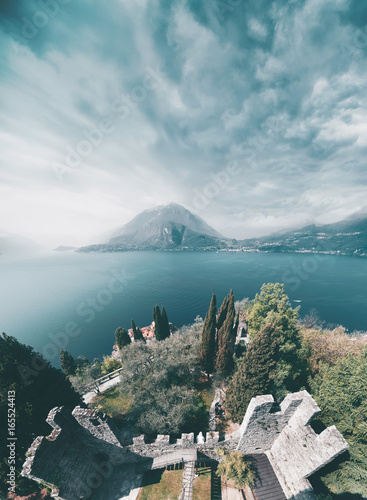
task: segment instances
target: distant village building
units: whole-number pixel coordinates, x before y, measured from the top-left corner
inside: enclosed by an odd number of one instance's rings
[[[311,420],[321,411],[307,390],[286,395],[280,406],[276,406],[271,395],[259,396],[251,400],[239,431],[220,437],[218,432],[208,432],[205,438],[201,433],[195,438],[194,433],[182,434],[181,439],[173,440],[167,435],[158,435],[154,442],[147,442],[144,435],[129,438],[125,433],[120,432],[108,417],[94,410],[76,407],[72,413],[63,407],[54,408],[49,414],[47,421],[53,429],[49,436],[36,438],[27,453],[27,458],[23,467],[22,475],[39,482],[43,481],[53,489],[52,496],[59,500],[101,499],[118,500],[129,494],[130,490],[138,485],[144,471],[180,464],[184,469],[181,499],[191,499],[195,463],[215,464],[219,458],[217,452],[220,448],[230,451],[236,450],[253,459],[257,469],[257,478],[253,490],[245,489],[246,498],[281,500],[285,499],[306,500],[316,499],[308,478],[313,474],[349,448],[348,444],[334,425],[317,434],[310,425]]]
[[[153,321],[149,326],[141,327],[140,330],[141,331],[144,338],[148,341],[155,340],[155,336],[154,332],[155,328],[155,322]],[[175,330],[176,330],[174,326],[171,322],[169,322],[169,326],[171,335]],[[133,330],[129,328],[128,332],[130,337],[132,341],[134,341]]]

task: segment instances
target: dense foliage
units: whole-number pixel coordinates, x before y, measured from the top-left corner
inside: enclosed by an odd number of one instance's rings
[[[278,400],[282,399],[287,393],[299,390],[306,385],[308,372],[307,362],[300,331],[297,325],[297,309],[292,309],[282,284],[264,284],[260,294],[255,297],[247,317],[249,331],[252,335],[252,339],[240,365],[230,382],[227,394],[227,409],[233,420],[240,421],[245,413],[248,405],[252,397],[262,394],[271,393]]]
[[[141,328],[136,327],[134,320],[132,320],[131,323],[133,335],[134,341],[141,341],[145,343],[146,342],[144,338],[140,329]]]
[[[267,394],[275,392],[275,384],[277,361],[279,358],[279,332],[271,323],[263,328],[263,330],[256,335],[250,344],[244,358],[237,371],[234,375],[229,385],[226,396],[226,406],[231,417],[234,421],[239,422],[243,419],[247,407],[252,397],[263,394]]]
[[[303,343],[307,353],[307,357],[312,373],[317,373],[321,364],[334,365],[339,362],[341,358],[349,354],[354,355],[359,355],[367,344],[367,337],[350,337],[342,326],[332,330],[328,330],[319,328],[301,328]]]
[[[226,316],[223,322],[217,331],[217,347],[216,366],[216,370],[221,372],[224,376],[228,376],[233,371],[234,365],[234,360],[233,358],[236,335],[238,325],[235,321],[235,312],[233,291],[232,290],[226,300],[224,310],[226,310]]]
[[[67,376],[74,375],[77,369],[77,363],[73,356],[67,351],[65,350],[60,350],[60,364],[61,368],[65,373]]]
[[[102,361],[96,357],[91,364],[86,358],[79,357],[76,361],[77,367],[74,375],[68,377],[76,391],[82,394],[86,392],[94,390],[97,393],[99,393],[99,386],[96,380],[122,367],[121,364],[117,359],[110,356],[104,356]]]
[[[155,305],[153,312],[154,330],[155,338],[159,341],[164,340],[170,336],[170,331],[168,319],[165,309],[162,306],[162,314],[158,305]]]
[[[337,469],[322,476],[323,481],[331,492],[339,494],[343,493],[358,494],[367,497],[367,346],[359,355],[343,357],[332,366],[325,364],[320,365],[319,372],[310,382],[312,394],[322,410],[321,419],[326,426],[335,425],[350,445],[349,456],[347,460],[340,463]]]
[[[295,329],[299,308],[293,309],[290,306],[289,299],[285,292],[283,284],[277,283],[267,283],[262,286],[260,294],[256,294],[256,296],[250,307],[249,312],[247,316],[248,330],[250,337],[254,336],[268,324],[273,323],[283,330]]]
[[[217,450],[223,457],[218,466],[217,470],[217,474],[224,477],[228,482],[228,480],[232,481],[238,489],[242,489],[245,485],[252,486],[255,481],[255,471],[252,462],[244,457],[244,455],[240,452],[225,453],[224,450]]]
[[[131,423],[141,431],[148,433],[177,433],[192,429],[195,425],[195,419],[200,417],[200,402],[197,395],[196,385],[200,374],[198,359],[199,333],[201,325],[193,326],[190,333],[178,333],[162,341],[145,344],[139,342],[133,343],[122,350],[122,366],[120,390],[122,395],[130,397],[132,401],[132,410],[130,414]]]
[[[121,349],[127,345],[131,344],[131,339],[127,331],[123,328],[120,327],[116,329],[115,334],[116,342],[118,349]]]
[[[201,339],[199,357],[202,368],[209,375],[216,371],[225,377],[229,376],[232,372],[234,367],[234,351],[236,336],[238,325],[238,316],[235,321],[236,314],[234,300],[233,291],[231,290],[230,294],[225,298],[219,310],[218,315],[216,315],[216,297],[214,291],[208,312],[205,318]]]
[[[208,313],[206,315],[203,328],[199,352],[199,359],[201,366],[206,373],[209,374],[213,373],[214,369],[215,362],[216,348],[216,296],[214,292],[213,293]]]
[[[44,422],[51,408],[64,405],[72,409],[82,401],[74,391],[70,383],[62,372],[55,368],[31,347],[20,343],[14,338],[4,334],[0,339],[0,453],[1,457],[0,470],[0,487],[2,491],[6,490],[6,475],[9,471],[9,467],[4,462],[9,453],[6,447],[7,429],[8,391],[15,391],[16,425],[16,435],[17,439],[16,450],[17,458],[16,467],[19,472],[25,459],[24,455],[34,438],[40,435],[48,435],[52,429]],[[21,493],[23,489],[30,491],[26,486],[28,481],[17,475],[17,493]],[[32,492],[37,489],[37,485],[32,482],[30,488]]]

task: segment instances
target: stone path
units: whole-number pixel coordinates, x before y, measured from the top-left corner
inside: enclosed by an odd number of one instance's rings
[[[184,467],[181,493],[179,499],[182,500],[192,500],[193,492],[193,484],[195,473],[195,461],[184,462]]]
[[[243,497],[240,491],[233,487],[227,486],[225,486],[221,493],[222,497],[222,500],[243,500]]]
[[[215,404],[220,402],[222,398],[222,390],[218,388],[215,391],[215,393],[214,398],[211,404],[209,412],[209,431],[215,431],[216,429],[215,405]]]
[[[100,385],[99,388],[100,393],[104,392],[105,391],[118,384],[120,380],[120,378],[118,374],[117,376],[109,380],[108,380]],[[95,391],[91,391],[86,393],[83,395],[83,401],[87,404],[89,404],[92,400],[97,395]]]

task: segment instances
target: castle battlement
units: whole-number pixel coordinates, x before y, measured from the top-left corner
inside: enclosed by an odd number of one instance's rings
[[[78,500],[89,497],[103,484],[104,491],[118,482],[126,469],[140,475],[145,470],[160,469],[177,464],[195,463],[200,453],[200,462],[220,461],[218,450],[239,451],[245,455],[266,455],[287,499],[301,494],[306,498],[313,498],[312,487],[306,478],[348,449],[348,444],[333,425],[318,435],[308,424],[320,411],[316,403],[306,390],[286,396],[279,408],[269,394],[251,399],[239,431],[222,436],[217,432],[200,433],[196,436],[192,433],[183,433],[178,440],[168,435],[158,435],[152,443],[143,435],[133,436],[128,443],[111,419],[96,410],[77,407],[71,412],[62,406],[50,410],[47,421],[53,429],[49,436],[36,438],[28,451],[22,474],[39,482],[43,481],[54,488],[53,496],[61,500]]]

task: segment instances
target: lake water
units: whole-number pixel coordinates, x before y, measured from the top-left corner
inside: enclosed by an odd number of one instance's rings
[[[32,346],[58,367],[59,348],[65,348],[74,355],[86,355],[89,359],[111,353],[115,329],[120,326],[130,328],[131,318],[141,327],[151,323],[154,304],[165,305],[169,318],[176,326],[191,323],[197,315],[205,316],[214,288],[219,303],[232,287],[237,301],[245,297],[253,298],[264,282],[284,282],[293,307],[300,305],[302,316],[314,307],[325,322],[345,325],[350,330],[367,330],[366,286],[367,282],[367,259],[338,256],[301,254],[273,254],[222,252],[133,252],[109,254],[54,253],[21,261],[2,256],[0,260],[0,326],[1,330]]]

